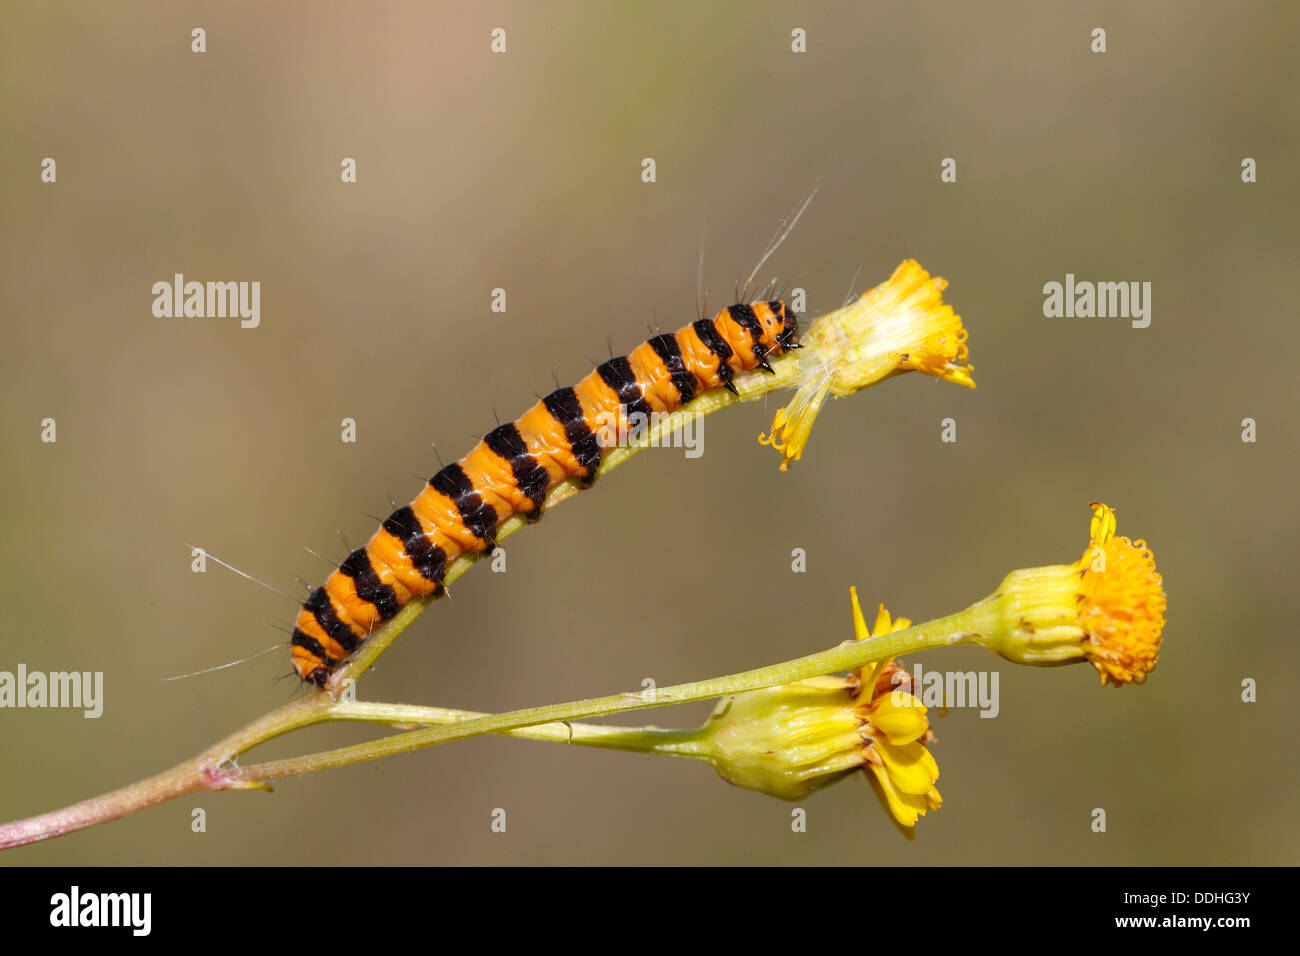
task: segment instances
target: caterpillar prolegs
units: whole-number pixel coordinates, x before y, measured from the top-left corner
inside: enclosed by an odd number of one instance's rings
[[[411,503],[393,512],[363,547],[352,552],[310,596],[299,612],[290,647],[295,670],[303,680],[319,686],[382,623],[419,595],[441,596],[447,563],[464,553],[492,550],[498,525],[516,512],[536,521],[549,488],[572,477],[589,487],[605,451],[601,437],[613,419],[622,429],[630,415],[674,412],[708,390],[735,388],[731,381],[736,372],[769,367],[766,357],[797,346],[797,318],[778,300],[732,306],[673,332],[654,336],[625,356],[607,360],[574,386],[554,390],[517,419],[488,433],[466,456],[436,473]]]

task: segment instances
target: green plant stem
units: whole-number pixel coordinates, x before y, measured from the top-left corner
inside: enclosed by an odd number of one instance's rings
[[[474,716],[451,724],[403,733],[368,743],[304,756],[243,767],[233,765],[234,757],[253,746],[297,728],[326,720],[365,720],[373,722],[418,724],[433,717],[436,709],[390,704],[361,704],[317,694],[258,719],[192,759],[154,777],[58,811],[0,826],[0,849],[29,843],[114,819],[193,792],[233,789],[267,789],[266,781],[365,761],[487,733],[501,733],[552,724],[547,736],[557,735],[564,721],[708,699],[859,667],[880,659],[976,640],[991,618],[987,599],[958,614],[864,641],[848,641],[834,648],[779,664],[714,679],[646,691],[525,709],[498,715]],[[696,755],[690,736],[694,731],[665,732],[656,751]],[[640,731],[604,728],[603,741],[583,741],[590,746],[615,745],[621,735]]]
[[[707,752],[699,740],[703,728],[681,729],[665,729],[652,726],[630,727],[561,721],[521,727],[500,732],[505,735],[523,739],[616,750],[702,757]],[[379,723],[408,728],[412,725],[440,726],[493,716],[482,712],[371,702],[339,703],[330,712],[330,720]]]
[[[243,752],[290,731],[327,719],[331,701],[326,695],[316,694],[256,719],[194,757],[162,773],[119,789],[52,812],[0,826],[0,849],[26,844],[113,820],[190,793],[224,789],[267,789],[257,782],[229,781],[221,777],[221,768]]]
[[[717,678],[647,691],[626,693],[531,708],[466,720],[448,725],[412,731],[357,745],[224,771],[229,781],[250,784],[356,763],[487,733],[500,733],[518,728],[705,700],[856,668],[873,662],[926,649],[974,641],[987,620],[988,602],[981,602],[960,613],[864,641],[852,641],[821,652],[778,664]]]

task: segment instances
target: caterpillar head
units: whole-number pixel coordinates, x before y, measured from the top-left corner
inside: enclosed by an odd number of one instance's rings
[[[760,360],[766,355],[779,354],[786,349],[797,348],[796,338],[798,330],[797,320],[780,299],[743,305],[733,306],[724,312],[736,326],[748,333],[754,356]],[[741,342],[733,342],[733,347],[741,347]]]
[[[776,345],[782,350],[798,349],[798,322],[796,314],[792,311],[788,311],[785,303],[779,300],[773,300],[766,303],[768,311],[772,314],[774,327],[773,331]],[[767,327],[765,322],[765,332]]]

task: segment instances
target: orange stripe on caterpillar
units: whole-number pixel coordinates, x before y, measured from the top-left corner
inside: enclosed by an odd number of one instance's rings
[[[716,388],[729,388],[736,372],[769,367],[765,357],[796,347],[797,321],[780,300],[732,306],[671,333],[655,335],[626,356],[607,360],[574,386],[553,391],[515,421],[495,428],[461,460],[440,470],[410,504],[392,513],[364,547],[353,551],[310,597],[299,613],[290,647],[295,670],[303,680],[321,687],[337,667],[377,628],[418,595],[441,595],[447,564],[462,554],[491,550],[499,524],[516,512],[536,520],[549,489],[571,477],[588,486],[594,478],[604,450],[598,437],[614,416],[671,412]]]

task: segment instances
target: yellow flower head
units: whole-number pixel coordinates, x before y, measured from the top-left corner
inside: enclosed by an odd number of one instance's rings
[[[1142,683],[1157,663],[1167,603],[1161,576],[1155,572],[1154,556],[1143,540],[1133,542],[1124,537],[1115,537],[1115,512],[1107,507],[1096,503],[1091,547],[1076,563],[1080,570],[1079,614],[1086,635],[1085,655],[1097,671],[1103,684]]]
[[[737,695],[721,702],[703,731],[707,757],[723,778],[736,785],[794,801],[859,769],[865,770],[885,808],[908,835],[919,816],[939,807],[942,799],[934,786],[938,776],[937,764],[924,745],[933,739],[926,717],[926,708],[909,693],[910,677],[892,662],[881,662],[844,677],[817,677]],[[882,605],[875,624],[878,635],[910,626],[906,618],[893,622]],[[859,640],[871,637],[853,591],[855,631]]]
[[[856,302],[816,319],[800,340],[800,382],[793,400],[775,414],[770,438],[760,434],[760,441],[783,452],[782,470],[800,458],[815,419],[827,395],[846,396],[893,375],[915,370],[966,386],[975,387],[967,360],[966,332],[958,315],[941,298],[947,280],[931,276],[916,262],[909,259],[897,267],[890,279],[860,297]]]
[[[1094,502],[1090,545],[1074,564],[1015,570],[985,604],[995,612],[989,628],[980,641],[1014,662],[1030,664],[1058,664],[1087,659],[1096,669],[1103,684],[1142,683],[1157,663],[1167,603],[1161,576],[1156,572],[1153,554],[1144,542],[1115,536],[1116,521],[1114,509]]]

